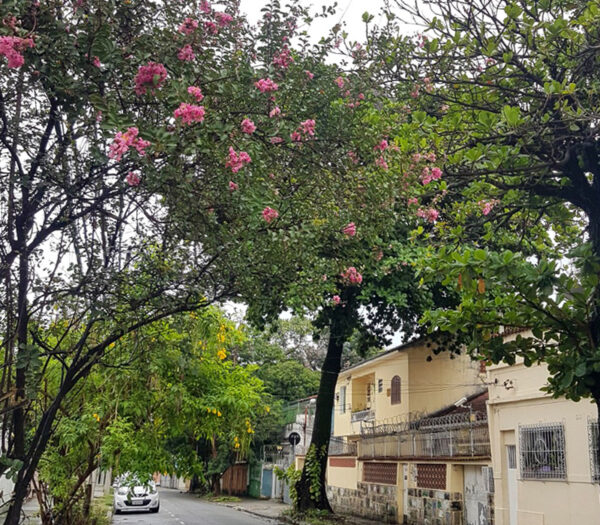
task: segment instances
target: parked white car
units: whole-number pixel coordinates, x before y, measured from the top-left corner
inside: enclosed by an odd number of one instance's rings
[[[114,510],[115,514],[119,514],[123,512],[129,512],[147,510],[154,513],[158,513],[160,506],[159,495],[154,481],[149,481],[143,484],[136,480],[120,483],[119,487],[115,489],[114,496]]]

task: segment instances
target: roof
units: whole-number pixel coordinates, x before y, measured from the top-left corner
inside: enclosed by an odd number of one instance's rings
[[[458,406],[454,403],[427,415],[427,417],[436,417],[450,414],[467,412],[471,411],[478,412],[486,412],[486,403],[489,397],[487,386],[486,388],[475,393],[467,397],[463,403]]]
[[[388,356],[391,354],[405,350],[419,343],[422,343],[426,338],[422,337],[415,340],[394,347],[377,354],[374,356],[364,360],[351,366],[344,368],[341,373],[360,367],[364,365]]]

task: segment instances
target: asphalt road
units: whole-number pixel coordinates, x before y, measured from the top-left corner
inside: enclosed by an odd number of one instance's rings
[[[134,525],[251,525],[275,525],[276,521],[262,518],[224,506],[204,501],[195,496],[168,489],[160,489],[160,510],[156,514],[145,511],[117,515],[113,516],[113,524]]]

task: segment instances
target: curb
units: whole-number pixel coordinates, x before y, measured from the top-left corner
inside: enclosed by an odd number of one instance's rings
[[[221,504],[235,510],[266,519],[274,521],[278,523],[285,523],[279,516],[275,517],[258,512],[250,510],[240,506],[231,505],[225,504]]]

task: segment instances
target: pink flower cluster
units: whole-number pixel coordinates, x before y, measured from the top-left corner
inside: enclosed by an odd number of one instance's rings
[[[206,21],[204,24],[206,31],[212,34],[217,34],[218,32],[218,28],[216,24],[214,22],[210,21]]]
[[[308,70],[306,70],[304,71],[308,78],[311,80],[314,78],[314,74],[310,71]]]
[[[388,142],[386,139],[382,139],[376,146],[373,147],[374,151],[380,151],[382,152],[386,150],[389,146]]]
[[[129,186],[136,187],[141,183],[141,179],[140,175],[134,172],[129,172],[129,173],[126,177],[126,182],[127,182]]]
[[[344,79],[340,76],[334,80],[334,81],[337,86],[341,89],[344,87],[345,83]]]
[[[273,118],[281,114],[281,109],[278,107],[280,106],[275,106],[269,113],[269,117],[272,118]]]
[[[178,30],[182,33],[186,35],[189,35],[193,33],[198,27],[198,21],[188,17],[184,21],[181,25]]]
[[[211,3],[206,0],[202,0],[200,4],[200,11],[206,14],[210,14],[211,10]]]
[[[490,213],[493,208],[499,203],[499,201],[495,199],[491,199],[493,200],[482,200],[477,203],[481,210],[483,215],[486,216]]]
[[[300,123],[300,124],[296,131],[292,132],[291,137],[292,141],[299,142],[306,138],[314,136],[315,132],[315,127],[316,123],[314,119],[308,119]]]
[[[160,89],[162,85],[167,77],[167,71],[164,65],[159,63],[149,62],[147,65],[139,67],[138,72],[135,78],[135,91],[137,95],[144,95],[148,90],[153,94],[156,89]]]
[[[241,128],[242,132],[247,134],[251,134],[257,129],[255,124],[254,124],[252,120],[245,118],[241,123]]]
[[[389,168],[389,167],[384,157],[382,156],[381,156],[377,158],[375,162],[376,166],[377,166],[387,171]]]
[[[433,180],[439,180],[442,176],[442,172],[440,168],[436,167],[430,168],[425,166],[422,171],[421,177],[421,181],[423,185],[427,185]]]
[[[345,271],[340,274],[343,279],[351,284],[360,284],[363,280],[362,276],[355,267],[348,267]]]
[[[438,218],[439,216],[439,212],[433,208],[419,208],[416,213],[417,217],[425,219],[430,222],[435,222]]]
[[[284,46],[282,50],[274,56],[273,60],[273,64],[283,69],[287,69],[294,61],[294,60],[288,47]]]
[[[216,17],[217,22],[220,27],[225,27],[229,25],[233,20],[233,16],[227,13],[223,12],[216,12],[214,16]]]
[[[262,212],[262,216],[264,220],[268,223],[270,223],[274,220],[279,216],[279,213],[274,209],[269,207],[265,207]]]
[[[283,140],[281,137],[275,136],[269,139],[271,144],[276,145],[274,144],[279,144],[283,142]]]
[[[187,88],[187,90],[188,94],[192,95],[197,102],[201,102],[203,100],[204,96],[200,88],[195,86],[191,86]]]
[[[118,132],[109,148],[109,153],[108,155],[110,159],[114,159],[118,162],[121,161],[122,157],[131,147],[135,148],[140,156],[145,156],[145,150],[151,143],[138,137],[139,131],[137,127],[131,127],[124,133]]]
[[[24,59],[22,52],[27,48],[34,48],[34,43],[32,38],[23,38],[8,36],[0,37],[0,56],[5,56],[8,62],[7,65],[10,68],[20,68],[24,63]]]
[[[233,147],[229,147],[229,157],[226,162],[225,166],[231,168],[233,173],[237,173],[241,169],[247,164],[251,162],[251,158],[246,151],[240,151],[240,154],[236,153]]]
[[[350,237],[352,237],[356,235],[356,226],[354,222],[350,222],[343,228],[342,232],[346,235]]]
[[[353,151],[348,151],[347,155],[353,163],[354,164],[358,164],[359,160],[358,155]]]
[[[339,295],[335,295],[332,297],[332,301],[335,306],[339,305],[341,301],[341,299]]]
[[[257,81],[254,85],[258,88],[261,93],[276,91],[278,90],[278,85],[272,80],[268,78],[264,78]]]
[[[184,125],[191,125],[197,122],[203,122],[205,115],[205,108],[202,106],[195,105],[187,103],[181,103],[179,107],[174,111],[174,117],[181,120]]]
[[[238,190],[239,188],[238,184],[237,184],[233,181],[229,181],[229,190],[232,192]]]
[[[195,54],[190,44],[185,44],[179,51],[177,55],[178,59],[182,61],[186,61],[190,62],[194,60],[195,56]]]

